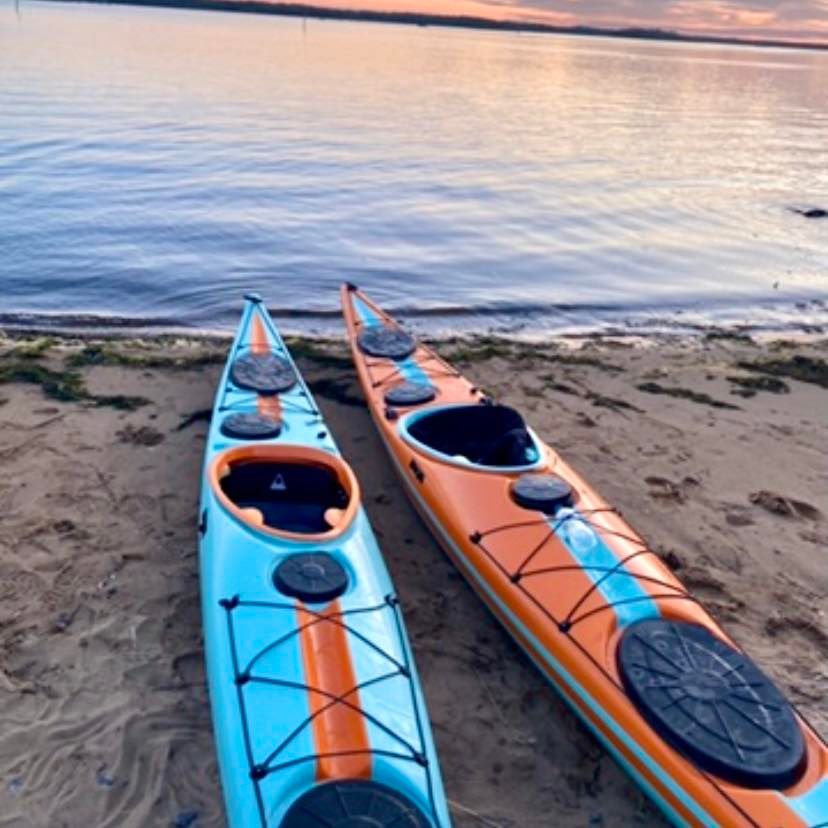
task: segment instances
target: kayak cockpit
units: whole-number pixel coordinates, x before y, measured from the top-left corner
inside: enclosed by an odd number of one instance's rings
[[[323,451],[301,446],[256,445],[230,449],[217,456],[210,468],[210,482],[215,496],[230,513],[250,527],[263,533],[305,540],[322,540],[340,535],[351,524],[359,505],[359,489],[351,468],[338,457]]]
[[[420,412],[414,412],[403,420],[400,427],[405,440],[416,447],[445,461],[500,470],[524,470],[536,468],[543,463],[543,453],[535,438],[517,411],[507,406],[494,404],[462,404],[436,407]]]

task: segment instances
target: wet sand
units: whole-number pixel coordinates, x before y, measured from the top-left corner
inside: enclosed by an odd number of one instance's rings
[[[0,826],[4,828],[104,826],[201,828],[224,825],[202,663],[195,523],[201,457],[208,413],[227,343],[185,339],[102,343],[0,339],[0,660]],[[552,342],[533,347],[485,339],[444,344],[441,351],[495,397],[522,409],[531,426],[576,465],[635,525],[740,643],[766,668],[823,734],[828,733],[828,386],[828,342],[756,343],[714,334],[690,340]],[[294,349],[334,433],[361,480],[367,507],[401,597],[426,693],[456,827],[661,826],[666,824],[567,709],[490,617],[423,528],[397,484],[365,408],[344,345],[302,341]]]

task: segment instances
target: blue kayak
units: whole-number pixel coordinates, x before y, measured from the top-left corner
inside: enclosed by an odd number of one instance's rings
[[[206,662],[216,744],[229,826],[240,828],[449,828],[450,821],[425,705],[394,589],[361,503],[358,481],[343,459],[289,353],[258,296],[249,296],[219,386],[205,452],[200,515],[200,571]]]

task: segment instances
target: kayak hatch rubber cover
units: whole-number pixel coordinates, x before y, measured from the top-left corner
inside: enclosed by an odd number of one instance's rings
[[[344,285],[341,298],[354,361],[373,418],[410,499],[428,527],[473,588],[575,712],[674,825],[732,828],[814,828],[828,825],[828,747],[762,671],[735,644],[620,515],[524,423],[518,411],[493,402],[430,349],[416,341],[354,285]]]
[[[309,391],[260,299],[252,294],[247,300],[217,393],[206,447],[200,510],[200,574],[206,662],[215,736],[228,823],[231,828],[387,828],[451,828],[424,700],[392,583],[361,503],[358,481],[341,457]]]

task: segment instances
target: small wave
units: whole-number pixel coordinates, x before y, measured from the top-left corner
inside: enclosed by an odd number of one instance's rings
[[[753,333],[802,331],[819,333],[828,330],[828,302],[821,299],[792,297],[787,300],[760,302],[701,302],[683,305],[654,304],[635,306],[607,303],[496,303],[466,306],[446,305],[435,306],[387,305],[388,312],[414,327],[418,332],[432,336],[492,334],[523,339],[540,335],[603,334],[618,336],[643,336],[667,333],[693,335],[716,329]],[[235,330],[238,314],[222,314],[221,318],[195,321],[173,316],[133,316],[116,314],[41,312],[0,312],[0,329],[74,335],[162,335],[166,334],[228,336]],[[327,309],[306,309],[268,305],[268,309],[284,333],[327,337],[342,333],[341,311],[338,307]]]
[[[48,313],[20,311],[22,312],[0,312],[0,327],[15,331],[26,330],[47,332],[92,333],[99,331],[116,331],[120,330],[133,332],[145,330],[161,333],[179,331],[198,332],[196,327],[182,320],[172,317],[134,317],[119,315],[80,313]]]
[[[563,312],[595,313],[623,311],[626,306],[614,304],[538,303],[520,303],[503,302],[484,305],[436,305],[427,306],[413,305],[385,306],[390,314],[412,318],[451,317],[502,317],[531,315],[545,315]],[[329,309],[303,309],[288,307],[281,307],[268,304],[268,310],[274,316],[287,319],[325,319],[341,317],[341,309],[337,307]]]

